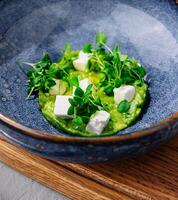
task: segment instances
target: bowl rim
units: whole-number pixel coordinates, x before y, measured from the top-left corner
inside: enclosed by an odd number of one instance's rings
[[[178,122],[178,112],[176,112],[176,113],[155,125],[152,126],[138,131],[130,132],[126,134],[120,135],[107,136],[99,137],[83,137],[68,135],[58,135],[50,133],[36,129],[30,128],[21,124],[10,118],[0,113],[0,120],[8,126],[13,129],[15,129],[23,134],[34,138],[52,141],[55,142],[62,142],[67,143],[65,142],[70,142],[75,143],[73,142],[82,143],[99,143],[118,142],[122,142],[137,139],[155,134],[159,131],[163,130],[173,125],[177,122]]]

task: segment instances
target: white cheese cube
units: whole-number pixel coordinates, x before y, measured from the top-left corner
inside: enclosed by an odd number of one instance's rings
[[[90,86],[91,82],[88,78],[86,78],[80,81],[79,82],[79,87],[85,92],[89,84]],[[76,88],[74,85],[73,90],[73,96]]]
[[[57,117],[58,116],[62,118],[71,118],[74,116],[70,115],[67,114],[68,110],[71,105],[69,102],[69,98],[72,98],[72,96],[57,95],[56,98],[54,109],[54,113]]]
[[[96,111],[96,112],[91,118],[89,122],[86,127],[86,131],[89,132],[95,133],[99,135],[100,134],[101,134],[104,129],[107,125],[110,119],[110,113],[109,113],[105,111]]]
[[[61,80],[59,80],[55,79],[56,84],[52,87],[50,88],[49,93],[51,95],[59,95],[57,94],[63,95],[66,91],[66,87],[65,83]]]
[[[79,54],[79,58],[88,59],[91,55],[91,53],[85,53],[82,51],[80,51]]]
[[[79,58],[73,61],[74,68],[77,70],[81,71],[85,71],[86,69],[86,65],[88,62],[88,60],[91,54],[85,53],[82,51],[80,51],[79,54]]]
[[[119,104],[121,101],[126,100],[130,102],[133,98],[135,94],[135,88],[133,86],[129,85],[124,85],[118,88],[115,88],[114,91],[114,99],[117,104]]]
[[[79,87],[85,92],[87,88],[91,83],[91,81],[87,78],[84,79],[79,82]]]
[[[86,67],[86,65],[88,61],[86,61],[81,59],[77,59],[73,61],[74,68],[79,71],[85,71]]]

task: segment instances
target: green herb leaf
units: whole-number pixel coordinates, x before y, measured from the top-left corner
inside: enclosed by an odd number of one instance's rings
[[[79,87],[77,87],[74,93],[75,96],[83,97],[84,93],[84,91]]]
[[[48,64],[52,64],[52,62],[49,55],[47,53],[43,53],[42,57],[39,63],[40,64],[41,63]]]
[[[107,77],[110,76],[111,77],[113,73],[113,65],[108,62],[104,62],[104,67],[103,71],[106,75]]]
[[[71,81],[69,81],[71,86],[73,86],[78,87],[79,85],[78,77],[77,76],[73,76],[70,80]]]
[[[120,55],[120,60],[123,62],[127,60],[128,56],[123,54]]]
[[[113,53],[116,54],[120,53],[119,52],[119,46],[120,45],[116,44],[113,49]]]
[[[109,113],[109,108],[107,104],[102,104],[103,108],[103,110],[108,111]]]
[[[70,106],[67,112],[68,115],[73,115],[74,113],[74,106]]]
[[[115,80],[115,87],[117,88],[121,86],[123,81],[121,80],[123,79],[117,78]]]
[[[107,42],[107,38],[105,34],[102,32],[98,32],[96,35],[96,42],[98,45],[102,45],[106,43]]]
[[[75,129],[82,129],[82,128],[84,124],[82,117],[78,116],[72,120],[72,124]]]
[[[65,52],[71,52],[71,47],[70,43],[66,43],[65,48]]]
[[[86,116],[82,116],[82,119],[85,124],[87,124],[89,122],[90,118],[91,117]]]
[[[101,105],[101,101],[100,98],[98,98],[94,100],[94,103],[97,105]]]
[[[77,101],[73,98],[74,99],[70,98],[69,101],[71,105],[75,107],[76,106],[80,103]]]
[[[84,53],[91,53],[92,51],[91,52],[92,48],[92,45],[89,43],[88,43],[84,45],[83,50]]]
[[[90,94],[91,94],[93,86],[93,84],[89,84],[86,89],[85,94],[86,96]]]
[[[83,124],[83,122],[82,117],[77,116],[73,121],[75,124],[79,125]]]
[[[45,87],[50,89],[50,88],[56,84],[56,82],[54,80],[50,79],[49,80],[45,82]]]
[[[124,100],[120,102],[117,107],[118,112],[123,113],[127,112],[130,108],[131,105],[130,104],[127,100]]]
[[[141,87],[143,82],[142,80],[136,80],[134,83],[135,86],[137,86]]]
[[[83,99],[81,98],[83,97],[75,96],[73,97],[74,101],[78,102],[78,104],[81,104]]]
[[[104,90],[105,94],[109,96],[113,95],[113,91],[114,87],[111,85],[109,85],[105,87]]]
[[[141,66],[137,68],[137,71],[142,78],[146,75],[146,73],[145,69]]]

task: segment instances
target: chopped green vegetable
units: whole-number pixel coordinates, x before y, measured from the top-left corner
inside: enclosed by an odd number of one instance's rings
[[[126,100],[124,100],[120,102],[117,107],[118,112],[122,113],[126,113],[130,108],[130,103]]]

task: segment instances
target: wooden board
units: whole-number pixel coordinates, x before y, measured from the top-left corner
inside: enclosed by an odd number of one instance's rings
[[[159,149],[148,154],[122,161],[109,162],[104,164],[86,165],[75,164],[60,162],[56,163],[39,157],[14,146],[2,139],[0,141],[0,160],[24,174],[41,183],[67,196],[72,199],[79,200],[83,199],[88,200],[98,199],[99,200],[129,200],[133,199],[148,200],[178,200],[178,136],[171,141],[163,146]]]

